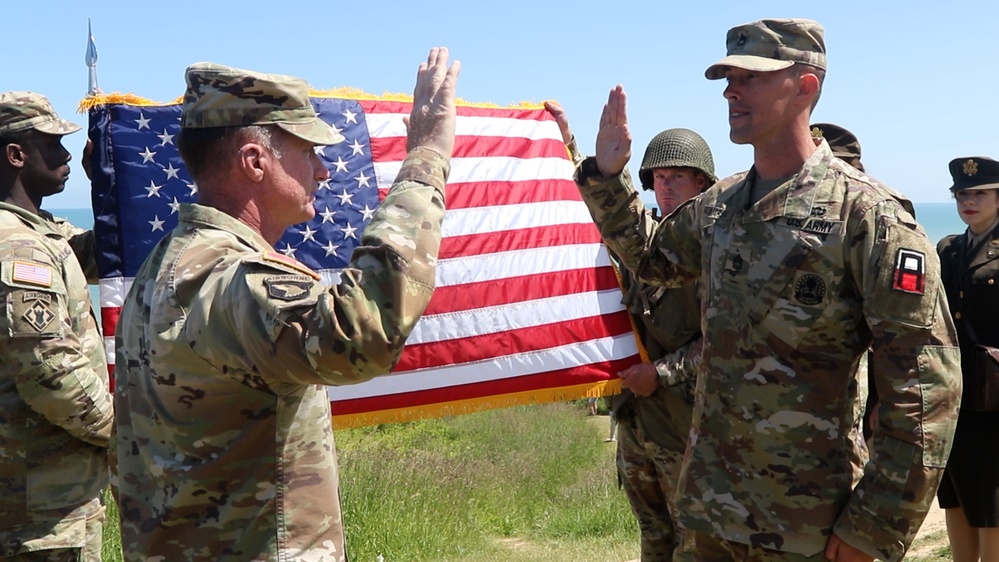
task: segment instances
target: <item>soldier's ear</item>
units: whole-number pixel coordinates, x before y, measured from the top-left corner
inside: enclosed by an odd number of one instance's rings
[[[271,163],[268,160],[272,157],[271,153],[259,144],[251,142],[241,146],[238,152],[238,157],[236,165],[237,170],[249,181],[256,183],[262,182]]]
[[[25,153],[21,144],[12,142],[4,146],[3,155],[3,161],[6,166],[18,169],[23,168],[25,164]]]
[[[819,93],[821,83],[817,75],[811,72],[802,72],[799,76],[799,96],[806,97],[810,106]]]

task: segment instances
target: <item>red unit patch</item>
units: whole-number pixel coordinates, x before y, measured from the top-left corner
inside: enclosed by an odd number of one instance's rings
[[[892,289],[920,295],[924,294],[925,284],[925,255],[918,251],[901,248],[897,252],[892,279]]]

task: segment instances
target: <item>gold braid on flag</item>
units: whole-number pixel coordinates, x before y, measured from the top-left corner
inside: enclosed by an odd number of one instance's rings
[[[159,106],[181,104],[183,100],[183,95],[169,102],[160,102],[131,93],[113,92],[105,94],[88,95],[78,103],[77,112],[82,114],[96,107],[118,104],[137,106]],[[392,93],[384,92],[381,96],[369,94],[361,89],[350,87],[338,87],[329,89],[310,89],[310,97],[362,100],[412,102],[412,94]],[[469,102],[457,97],[456,104],[461,106],[487,108],[524,109],[544,109],[543,105],[536,102],[522,101],[518,103],[505,106],[487,102]]]
[[[338,414],[334,412],[333,419],[334,429],[347,429],[389,423],[407,422],[422,419],[440,418],[473,413],[491,409],[560,402],[619,394],[621,390],[619,378],[595,383],[586,383],[574,386],[532,390],[460,400],[350,414]]]

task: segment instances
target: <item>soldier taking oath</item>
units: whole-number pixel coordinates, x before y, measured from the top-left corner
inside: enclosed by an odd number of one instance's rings
[[[923,230],[891,192],[833,155],[827,142],[813,142],[808,121],[820,94],[826,68],[824,29],[815,21],[798,19],[769,19],[736,26],[727,33],[728,56],[706,69],[707,79],[724,79],[731,141],[755,148],[752,169],[722,180],[660,222],[646,214],[625,168],[631,149],[624,88],[613,87],[601,118],[595,154],[577,168],[577,184],[605,241],[641,281],[671,287],[701,281],[703,352],[696,388],[690,439],[681,469],[677,505],[695,560],[901,560],[927,512],[949,453],[961,392],[958,348],[941,283],[939,261]],[[870,347],[870,362],[881,403],[880,422],[872,437],[878,456],[868,459],[861,432],[858,363]]]

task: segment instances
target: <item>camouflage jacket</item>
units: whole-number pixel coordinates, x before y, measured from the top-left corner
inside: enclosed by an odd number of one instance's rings
[[[389,193],[372,218],[338,285],[326,286],[307,267],[278,253],[248,226],[215,209],[197,205],[182,205],[178,226],[155,247],[134,279],[118,323],[115,402],[117,414],[111,458],[121,515],[123,549],[127,560],[345,560],[330,404],[324,385],[354,384],[388,372],[400,356],[404,343],[432,296],[444,208],[443,190],[449,164],[434,152],[418,149],[408,155]]]
[[[35,541],[33,548],[72,546],[62,531],[82,523],[87,514],[79,510],[99,495],[108,482],[107,447],[111,431],[113,414],[103,342],[92,310],[86,278],[60,225],[16,206],[0,203],[0,292],[4,305],[0,320],[0,486],[0,557],[12,555],[23,541],[48,537],[45,541]]]
[[[701,280],[704,350],[696,387],[693,426],[680,482],[679,510],[684,527],[742,543],[809,555],[820,554],[833,530],[846,542],[887,561],[900,560],[925,516],[949,454],[962,386],[956,337],[941,284],[939,261],[922,228],[892,195],[876,182],[833,157],[824,140],[795,177],[750,207],[748,203],[753,171],[726,178],[658,224],[646,215],[626,173],[614,178],[585,178],[581,166],[576,181],[605,240],[641,280],[672,287]],[[860,428],[857,364],[870,345],[871,364],[881,401],[880,425],[873,438],[878,455],[869,463]]]
[[[96,253],[96,243],[93,230],[85,230],[77,227],[63,218],[53,216],[46,211],[40,209],[40,214],[54,223],[59,231],[62,232],[77,258],[88,284],[97,284],[99,280]]]
[[[666,387],[690,382],[695,378],[700,346],[693,343],[700,338],[700,307],[696,284],[675,288],[667,288],[636,281],[627,274],[625,295],[621,303],[627,307],[635,322],[644,347],[658,372],[661,386]]]
[[[636,396],[626,388],[613,399],[613,409],[622,421],[633,415],[647,437],[660,444],[675,443],[676,436],[661,436],[662,431],[675,431],[670,424],[661,423],[663,419],[671,417],[667,411],[675,406],[673,400],[682,400],[689,404],[693,401],[693,385],[700,362],[700,308],[696,284],[673,288],[651,285],[637,281],[625,270],[624,275],[625,296],[621,302],[628,308],[642,343],[659,376],[659,388],[650,396]],[[685,434],[680,439],[686,440]]]

